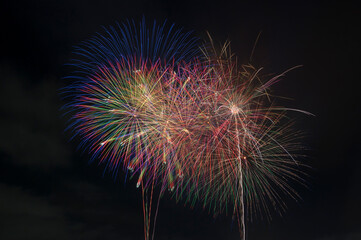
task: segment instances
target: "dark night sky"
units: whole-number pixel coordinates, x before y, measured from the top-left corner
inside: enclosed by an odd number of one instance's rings
[[[263,31],[256,49],[254,61],[258,66],[263,66],[267,72],[278,73],[293,66],[303,64],[303,68],[292,71],[273,90],[278,94],[293,98],[287,105],[313,112],[317,117],[297,115],[298,126],[309,134],[304,143],[309,147],[307,163],[312,167],[308,181],[309,189],[295,186],[304,199],[299,202],[287,201],[289,209],[282,217],[275,215],[270,223],[260,220],[247,224],[248,240],[305,240],[352,240],[361,239],[361,166],[359,153],[361,149],[360,132],[360,83],[360,9],[353,3],[330,1],[288,1],[284,2],[232,1],[162,1],[107,1],[46,0],[42,1],[1,1],[0,102],[0,240],[19,239],[142,239],[143,220],[141,209],[141,196],[134,183],[124,185],[123,179],[114,180],[108,175],[102,176],[102,167],[87,163],[89,155],[77,149],[77,140],[69,141],[71,133],[64,131],[67,120],[59,109],[63,103],[59,96],[59,88],[65,86],[65,81],[61,79],[69,73],[65,65],[71,57],[72,47],[102,30],[101,26],[107,26],[130,18],[138,20],[144,16],[148,19],[167,20],[203,36],[208,30],[218,42],[231,39],[232,47],[242,61],[248,59],[258,32]],[[205,211],[199,208],[191,209],[165,197],[161,203],[156,232],[156,239],[188,240],[195,239],[239,239],[238,231],[230,216],[224,216],[214,219]]]

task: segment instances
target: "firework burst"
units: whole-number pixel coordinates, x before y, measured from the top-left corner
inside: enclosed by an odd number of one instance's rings
[[[70,105],[74,120],[71,126],[93,153],[93,158],[107,165],[105,166],[116,174],[120,168],[138,178],[136,186],[142,189],[145,224],[145,239],[150,239],[150,219],[154,187],[158,186],[160,190],[159,199],[167,189],[171,191],[174,198],[193,204],[200,202],[216,215],[223,212],[229,212],[238,219],[241,236],[245,240],[245,205],[251,214],[259,211],[269,213],[267,201],[282,210],[285,206],[282,200],[281,192],[297,198],[297,193],[291,188],[289,180],[302,182],[295,153],[299,148],[297,141],[298,135],[292,129],[292,122],[285,119],[287,110],[294,110],[275,105],[268,89],[284,75],[280,74],[264,82],[259,70],[250,65],[239,66],[230,51],[228,43],[220,51],[216,51],[212,42],[206,47],[199,48],[194,38],[171,27],[167,31],[164,24],[159,27],[155,24],[149,30],[143,21],[138,29],[133,22],[121,26],[120,35],[111,27],[106,36],[99,35],[79,48],[77,52],[83,59],[73,62],[80,70],[77,74],[79,81],[68,88],[73,100]]]

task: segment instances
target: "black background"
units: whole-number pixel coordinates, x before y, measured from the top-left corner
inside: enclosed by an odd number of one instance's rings
[[[360,9],[353,3],[330,1],[288,1],[284,2],[264,1],[179,1],[65,1],[46,0],[42,1],[1,1],[0,102],[0,239],[142,239],[143,222],[141,206],[141,196],[133,181],[124,184],[124,179],[113,180],[107,173],[103,178],[103,167],[87,163],[90,156],[77,148],[77,140],[69,141],[71,133],[65,131],[67,119],[59,108],[63,105],[58,89],[65,86],[64,76],[70,74],[65,66],[71,57],[72,47],[89,38],[96,32],[102,32],[102,26],[109,26],[127,19],[168,20],[203,37],[208,30],[217,42],[231,40],[232,48],[241,61],[247,62],[258,33],[263,31],[254,56],[255,66],[263,66],[266,72],[279,73],[291,67],[302,64],[302,68],[290,72],[284,80],[274,86],[274,93],[295,99],[287,102],[287,106],[307,110],[317,116],[313,117],[297,114],[298,127],[306,131],[305,145],[309,147],[307,163],[312,167],[308,181],[309,189],[295,186],[304,199],[300,202],[286,201],[290,209],[281,217],[275,214],[270,223],[260,219],[247,224],[247,240],[266,239],[270,240],[297,239],[323,240],[344,239],[352,240],[361,239],[360,130],[359,70],[360,66]],[[200,208],[191,209],[166,197],[161,202],[156,230],[156,239],[239,239],[237,225],[232,223],[231,216],[222,216],[215,219]]]

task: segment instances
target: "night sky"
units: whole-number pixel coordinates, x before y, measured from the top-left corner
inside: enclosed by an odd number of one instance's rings
[[[271,223],[259,218],[253,222],[247,222],[247,240],[254,240],[339,240],[361,240],[361,203],[360,78],[360,9],[353,3],[330,1],[287,1],[283,2],[233,1],[126,1],[119,0],[109,1],[44,0],[40,1],[1,1],[0,28],[1,43],[0,60],[0,240],[19,239],[115,239],[130,240],[143,238],[143,222],[140,191],[136,189],[134,179],[124,184],[124,174],[115,180],[108,174],[103,175],[104,166],[87,163],[91,156],[77,147],[80,139],[69,140],[72,132],[65,131],[68,118],[60,108],[64,103],[58,90],[68,84],[63,78],[70,74],[66,64],[71,59],[73,47],[110,25],[129,19],[140,20],[143,16],[148,20],[169,21],[201,37],[210,32],[216,42],[231,40],[232,48],[242,62],[247,63],[258,33],[262,32],[254,54],[254,63],[269,73],[279,73],[298,64],[304,67],[292,71],[279,83],[274,86],[274,94],[293,98],[283,103],[289,107],[302,109],[314,113],[315,117],[296,114],[297,127],[305,131],[304,145],[308,148],[306,162],[310,167],[307,188],[295,185],[295,189],[302,195],[302,201],[287,200],[288,210],[281,216],[274,214]],[[230,215],[214,218],[200,207],[192,209],[165,196],[161,202],[155,235],[157,240],[239,239],[237,224],[233,223]]]

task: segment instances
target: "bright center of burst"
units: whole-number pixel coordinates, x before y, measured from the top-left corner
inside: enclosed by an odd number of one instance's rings
[[[236,105],[232,104],[230,108],[232,114],[237,114],[239,111],[240,110]]]

